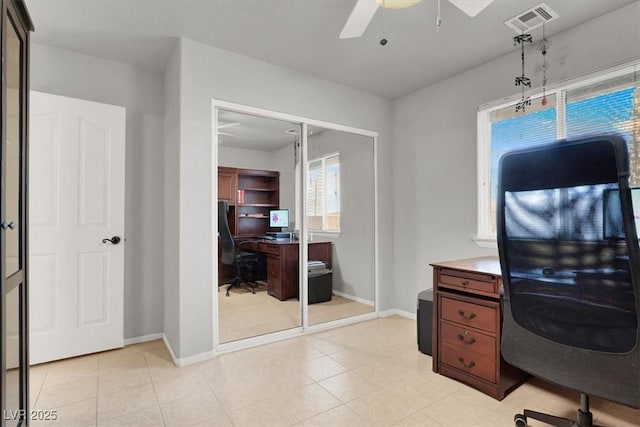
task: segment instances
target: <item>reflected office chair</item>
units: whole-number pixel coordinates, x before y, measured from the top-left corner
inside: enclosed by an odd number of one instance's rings
[[[247,283],[251,288],[254,295],[257,286],[257,282],[246,280],[250,277],[255,276],[259,259],[258,254],[236,250],[236,244],[231,233],[228,222],[228,218],[229,206],[227,201],[218,201],[218,231],[220,235],[222,247],[222,252],[220,256],[222,264],[233,266],[236,268],[236,274],[233,279],[219,283],[218,287],[225,285],[229,285],[226,291],[226,296],[230,295],[230,289],[234,287],[239,287],[241,283]]]
[[[575,141],[564,141],[505,154],[500,163],[497,211],[498,246],[503,278],[503,325],[501,347],[503,358],[513,365],[535,376],[582,393],[576,421],[528,410],[513,417],[516,427],[527,426],[527,417],[556,426],[590,427],[594,424],[589,409],[589,394],[636,408],[640,407],[639,285],[640,281],[640,257],[629,184],[629,168],[626,142],[618,136],[604,136]]]

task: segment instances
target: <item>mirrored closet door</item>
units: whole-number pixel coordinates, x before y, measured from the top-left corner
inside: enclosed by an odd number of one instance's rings
[[[348,132],[309,125],[307,129],[307,153],[306,202],[309,245],[308,289],[309,299],[308,312],[309,326],[373,312],[375,308],[375,197],[374,140],[370,137]],[[330,263],[324,263],[316,258],[312,252],[315,242],[329,242],[331,250]]]
[[[217,297],[218,319],[218,344],[222,345],[266,334],[317,325],[349,318],[363,319],[376,314],[376,220],[375,133],[221,102],[215,110],[215,122],[217,149],[217,190],[216,211],[218,238],[218,288]]]
[[[301,326],[301,309],[299,299],[299,249],[296,221],[296,194],[300,185],[299,148],[301,124],[267,117],[220,109],[217,116],[218,163],[217,167],[218,179],[218,343],[226,343]]]

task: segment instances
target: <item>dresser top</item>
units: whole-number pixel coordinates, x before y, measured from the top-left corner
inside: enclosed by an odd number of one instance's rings
[[[501,272],[499,258],[495,256],[486,256],[484,257],[480,257],[464,259],[442,262],[432,263],[431,266],[436,267],[441,267],[472,272],[491,274],[497,276],[501,276]]]

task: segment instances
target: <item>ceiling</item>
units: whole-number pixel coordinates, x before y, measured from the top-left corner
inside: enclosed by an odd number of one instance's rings
[[[273,151],[293,143],[297,140],[302,128],[301,123],[295,123],[286,121],[221,109],[218,114],[218,140],[220,145],[238,148],[267,151]],[[307,125],[308,136],[317,135],[321,133],[326,129],[315,126]]]
[[[504,21],[538,4],[542,0],[496,0],[476,17],[471,18],[445,0],[441,4],[442,27],[436,32],[437,0],[424,0],[414,7],[398,10],[378,10],[362,38],[340,40],[338,36],[356,0],[25,0],[37,29],[32,38],[36,42],[139,66],[143,68],[162,72],[176,37],[184,37],[271,63],[297,70],[307,74],[390,98],[399,97],[513,51],[512,37],[516,34],[504,25]],[[551,36],[637,0],[545,0],[547,4],[561,16],[547,25],[547,35]],[[383,36],[390,41],[386,46],[380,46],[379,41]]]

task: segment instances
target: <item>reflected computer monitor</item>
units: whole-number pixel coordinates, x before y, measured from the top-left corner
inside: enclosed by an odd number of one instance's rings
[[[287,228],[289,227],[289,209],[278,209],[276,210],[270,210],[269,217],[269,222],[270,222],[269,226],[272,228],[278,227]]]

